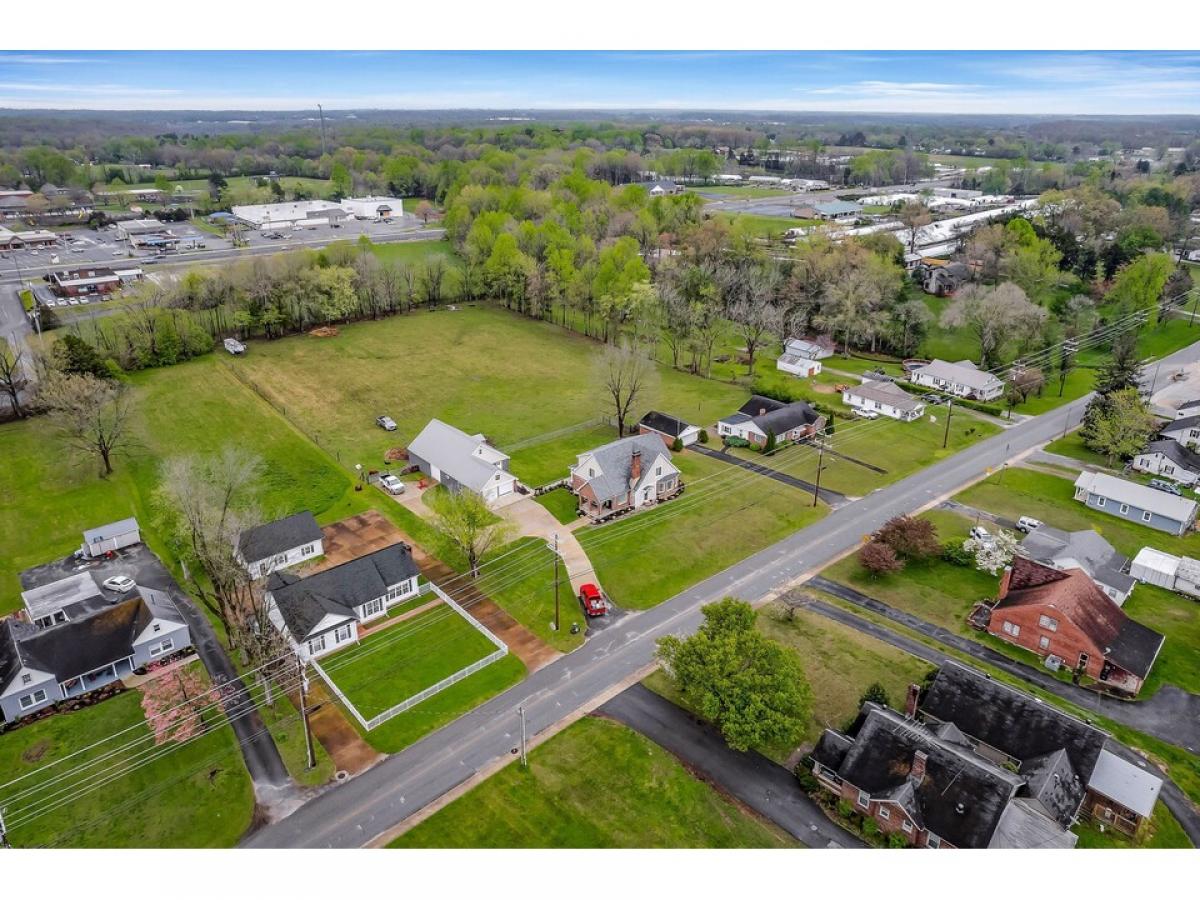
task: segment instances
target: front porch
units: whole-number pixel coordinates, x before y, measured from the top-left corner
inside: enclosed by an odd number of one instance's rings
[[[100,688],[133,674],[134,668],[132,655],[76,677],[59,684],[65,699],[70,699]]]

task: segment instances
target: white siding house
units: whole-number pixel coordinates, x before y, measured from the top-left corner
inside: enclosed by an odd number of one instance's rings
[[[854,408],[903,421],[912,421],[921,417],[925,410],[925,403],[891,382],[869,380],[860,385],[847,387],[842,394],[843,402]]]
[[[239,537],[237,551],[238,558],[253,578],[265,577],[278,570],[286,568],[314,559],[324,553],[323,532],[310,511],[304,511],[288,517],[244,531]]]
[[[999,398],[1004,392],[1004,383],[993,374],[980,370],[968,362],[951,363],[936,359],[927,364],[913,369],[909,375],[910,381],[918,385],[948,392],[961,398],[989,401]]]
[[[85,531],[81,548],[81,555],[88,558],[95,558],[140,543],[140,529],[135,517],[125,519]]]

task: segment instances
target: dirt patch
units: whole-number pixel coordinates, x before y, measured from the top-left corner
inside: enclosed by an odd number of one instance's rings
[[[817,382],[813,382],[810,386],[813,391],[820,394],[834,394],[839,392],[836,386]]]
[[[395,462],[398,461],[406,461],[410,458],[406,447],[393,447],[386,451],[384,455],[385,461]]]
[[[316,337],[334,337],[338,335],[338,329],[334,326],[320,326],[320,327],[313,329],[309,332],[310,335]]]
[[[49,750],[51,746],[50,740],[43,739],[36,742],[30,746],[23,752],[21,757],[24,762],[32,764],[40,761]]]

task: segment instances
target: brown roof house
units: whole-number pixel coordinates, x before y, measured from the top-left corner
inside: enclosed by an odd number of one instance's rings
[[[1162,647],[1165,637],[1129,618],[1081,568],[1058,569],[1017,556],[1002,577],[998,600],[985,612],[987,632],[1099,682],[1102,686],[1127,695],[1138,694]]]

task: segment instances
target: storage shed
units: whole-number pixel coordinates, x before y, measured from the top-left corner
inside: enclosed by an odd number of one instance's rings
[[[140,531],[136,518],[131,517],[125,519],[85,531],[81,552],[84,557],[95,558],[135,544],[140,543]]]

